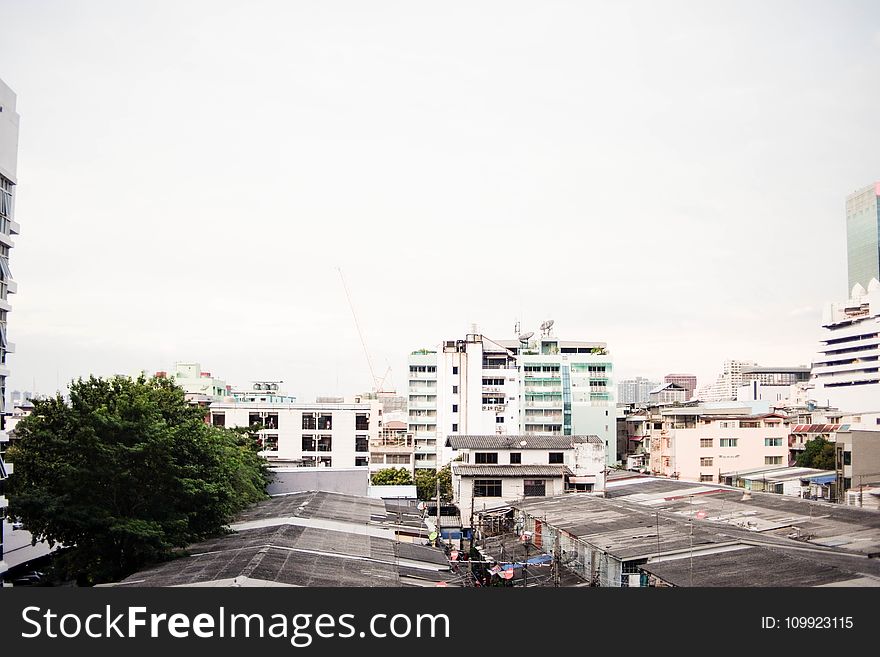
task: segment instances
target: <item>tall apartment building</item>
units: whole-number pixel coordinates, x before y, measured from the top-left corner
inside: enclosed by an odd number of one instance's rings
[[[695,375],[691,374],[671,373],[673,374],[667,374],[664,378],[664,383],[674,383],[684,388],[686,392],[686,399],[688,400],[693,399],[697,384],[697,379]]]
[[[425,350],[410,355],[409,428],[416,442],[416,467],[434,467],[449,462],[453,454],[444,448],[447,436],[459,434],[480,435],[597,435],[606,446],[608,464],[616,462],[616,425],[612,359],[605,343],[559,340],[547,330],[539,339],[493,340],[478,333],[468,333],[464,339],[444,341],[438,353]]]
[[[8,504],[4,495],[3,482],[12,471],[12,463],[3,463],[3,456],[8,440],[5,423],[6,410],[6,380],[9,374],[6,356],[14,351],[14,345],[8,340],[7,318],[11,308],[8,295],[17,292],[17,285],[12,276],[9,263],[11,247],[15,246],[11,236],[19,234],[19,224],[14,220],[15,200],[15,188],[17,184],[17,163],[19,116],[16,111],[16,94],[0,79],[0,578],[7,569],[7,564],[4,560],[4,536],[11,528],[5,517],[5,510]]]
[[[408,368],[409,372],[408,387],[407,415],[408,431],[413,436],[414,452],[414,468],[436,469],[438,465],[437,414],[437,352],[423,349],[411,353],[408,359]]]
[[[641,404],[649,402],[650,391],[658,387],[660,383],[643,377],[635,377],[637,378],[620,380],[617,385],[617,404]]]
[[[880,202],[880,181],[855,192],[847,197],[846,202],[847,253],[848,275],[848,285],[847,292],[851,294],[856,284],[866,289],[872,279],[880,280]]]
[[[701,386],[698,396],[701,401],[714,401],[735,400],[743,379],[742,375],[744,367],[758,366],[756,362],[749,361],[730,360],[724,361],[722,372],[714,383]]]
[[[822,325],[824,329],[818,353],[814,358],[812,370],[813,396],[818,403],[836,407],[842,411],[867,412],[880,410],[880,281],[872,279],[865,290],[859,282],[854,287],[852,297],[845,302],[827,306],[824,311]]]

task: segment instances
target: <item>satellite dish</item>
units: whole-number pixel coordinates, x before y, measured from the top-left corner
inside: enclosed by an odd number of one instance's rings
[[[534,335],[534,332],[529,332],[518,335],[519,341],[524,343],[529,341],[528,340]]]
[[[549,330],[554,324],[554,320],[551,319],[546,321],[546,328]]]

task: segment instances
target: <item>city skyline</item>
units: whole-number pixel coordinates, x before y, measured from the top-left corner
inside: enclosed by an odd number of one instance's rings
[[[8,338],[17,345],[6,390],[52,391],[78,376],[163,370],[177,361],[198,361],[229,382],[277,378],[299,399],[369,390],[373,382],[336,266],[342,266],[375,373],[391,370],[396,391],[405,391],[407,354],[476,327],[491,339],[511,339],[517,320],[526,331],[554,318],[557,336],[608,342],[618,379],[692,371],[701,383],[712,381],[727,358],[779,365],[809,365],[817,349],[822,306],[843,296],[847,275],[845,198],[880,179],[875,159],[880,137],[872,127],[880,91],[863,83],[878,72],[880,9],[870,2],[820,3],[801,13],[799,3],[721,3],[710,10],[690,3],[542,7],[507,2],[453,10],[411,6],[332,9],[269,3],[273,20],[229,2],[188,3],[169,24],[167,3],[35,3],[5,5],[0,77],[16,92],[21,122],[17,219],[25,229],[16,239],[14,272],[21,283]]]

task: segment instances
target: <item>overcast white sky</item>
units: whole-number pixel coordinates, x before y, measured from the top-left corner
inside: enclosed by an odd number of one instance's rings
[[[9,338],[17,344],[8,388],[50,391],[79,375],[170,369],[176,360],[195,360],[233,384],[276,377],[301,399],[370,389],[370,376],[338,273],[342,265],[377,374],[390,367],[397,390],[406,388],[405,357],[413,349],[462,336],[473,322],[492,338],[511,338],[517,318],[528,331],[552,317],[562,338],[608,341],[620,378],[683,371],[714,378],[725,358],[753,359],[765,364],[809,364],[823,304],[846,296],[844,198],[853,190],[880,179],[880,2],[860,2],[588,2],[96,1],[0,0],[0,77],[17,92],[21,122],[17,219],[23,228],[10,262],[19,287],[10,318]]]

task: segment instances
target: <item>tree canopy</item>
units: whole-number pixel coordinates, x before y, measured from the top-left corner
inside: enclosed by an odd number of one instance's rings
[[[448,502],[452,500],[452,487],[451,466],[447,465],[438,471],[431,469],[417,469],[415,473],[415,483],[417,487],[418,499],[426,501],[435,499],[437,495],[436,489],[438,477],[440,482],[440,492],[441,502]]]
[[[826,470],[835,470],[835,448],[834,444],[821,437],[806,441],[804,451],[796,458],[796,466],[814,468]]]
[[[61,572],[85,585],[120,579],[149,563],[170,557],[174,549],[222,532],[233,514],[265,496],[269,475],[254,439],[245,432],[213,427],[204,422],[205,409],[186,403],[183,390],[167,379],[116,377],[107,379],[91,377],[71,383],[69,404],[60,396],[34,401],[34,412],[15,427],[16,440],[7,457],[16,467],[8,482],[10,514],[21,520],[35,539],[65,546],[56,560]]]
[[[386,468],[373,473],[371,480],[372,485],[413,485],[413,478],[409,471],[405,468]]]

